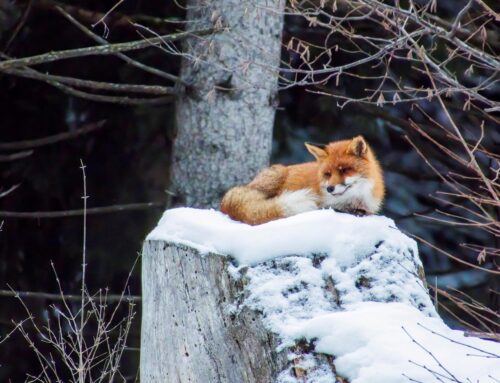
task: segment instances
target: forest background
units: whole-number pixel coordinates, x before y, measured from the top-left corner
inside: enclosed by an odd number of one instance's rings
[[[175,96],[162,89],[144,88],[142,93],[100,91],[105,97],[72,93],[46,82],[0,69],[0,337],[8,333],[27,314],[11,291],[56,293],[60,290],[51,267],[52,261],[65,294],[79,294],[81,281],[82,221],[81,209],[83,190],[80,159],[86,165],[88,208],[103,208],[87,215],[87,283],[89,291],[108,287],[110,294],[119,294],[140,251],[143,240],[172,201],[168,178],[175,132]],[[429,285],[443,290],[438,300],[445,305],[439,310],[452,327],[492,333],[498,330],[455,299],[464,299],[488,318],[498,310],[498,278],[486,270],[498,270],[495,258],[499,255],[498,200],[486,209],[497,225],[486,231],[483,224],[450,224],[440,220],[439,211],[457,212],[453,204],[469,203],[437,193],[450,190],[442,175],[456,172],[464,177],[474,177],[420,130],[446,145],[452,153],[459,153],[459,143],[431,128],[430,116],[445,126],[446,116],[433,94],[410,103],[389,102],[379,96],[367,102],[343,102],[332,95],[361,99],[372,83],[362,75],[378,69],[370,66],[359,68],[358,77],[337,75],[314,84],[288,78],[273,104],[276,108],[271,162],[288,164],[312,160],[302,144],[306,141],[322,143],[363,134],[378,155],[385,172],[388,198],[381,213],[394,219],[399,228],[421,239],[420,250]],[[3,60],[96,45],[95,41],[65,18],[59,7],[98,35],[112,43],[132,41],[182,31],[185,12],[181,3],[160,1],[122,1],[115,10],[116,1],[64,1],[41,0],[13,1],[0,0],[0,49]],[[479,94],[494,104],[490,105],[455,91],[446,101],[458,124],[467,129],[467,139],[483,148],[478,160],[498,193],[498,149],[500,142],[498,119],[498,67],[493,78]],[[118,84],[172,87],[172,81],[138,69],[115,56],[89,56],[36,65],[38,72]],[[476,24],[487,25],[473,44],[497,57],[500,49],[498,20],[494,21],[495,10],[472,1],[437,1],[433,13],[456,34],[463,34],[461,23],[454,25],[459,10],[466,9],[469,34]],[[306,58],[297,41],[320,45],[330,31],[315,27],[307,17],[291,13],[285,14],[281,59],[294,69],[309,59],[310,68],[320,68],[328,57]],[[0,380],[22,381],[27,372],[36,372],[36,359],[20,333],[0,345]],[[164,73],[178,75],[181,62],[180,54],[153,46],[127,55]],[[124,376],[133,381],[137,374],[141,312],[137,313],[123,358]],[[57,299],[41,295],[24,299],[33,314],[40,318],[49,315],[47,307]],[[412,67],[400,65],[397,75],[410,78],[424,91],[430,86],[424,75],[416,78]],[[140,298],[140,267],[135,266],[126,292]],[[464,82],[469,89],[493,75],[475,69]],[[350,61],[349,50],[339,49],[335,55],[336,64]],[[469,67],[458,61],[453,69],[459,78],[465,75]],[[445,60],[448,48],[444,45],[432,52]],[[347,46],[341,35],[330,46]],[[450,292],[459,298],[446,299]],[[36,212],[56,212],[47,216]],[[365,25],[369,33],[374,24]],[[182,51],[182,43],[173,45]]]

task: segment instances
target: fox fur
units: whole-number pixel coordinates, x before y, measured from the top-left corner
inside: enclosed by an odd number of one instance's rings
[[[288,166],[274,165],[261,171],[249,184],[232,188],[224,196],[221,203],[221,211],[234,219],[248,224],[255,225],[305,212],[322,208],[331,208],[340,211],[358,214],[374,214],[378,212],[382,204],[385,192],[382,169],[372,150],[361,135],[351,139],[332,142],[323,147],[306,143],[306,147],[317,161]]]

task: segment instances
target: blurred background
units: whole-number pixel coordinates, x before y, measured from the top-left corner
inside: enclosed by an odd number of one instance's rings
[[[13,187],[17,188],[0,198],[3,225],[0,232],[0,290],[58,293],[58,288],[50,262],[54,262],[64,293],[78,294],[81,281],[82,217],[32,218],[7,217],[4,212],[63,211],[82,208],[83,189],[80,159],[86,165],[88,206],[93,207],[149,202],[159,205],[139,209],[89,215],[87,219],[87,280],[90,291],[107,287],[111,293],[120,293],[147,233],[153,228],[167,205],[170,156],[174,131],[174,103],[155,105],[120,105],[96,102],[68,95],[43,82],[0,73],[0,143],[16,142],[41,138],[65,132],[74,132],[83,127],[96,127],[91,132],[24,150],[18,159],[9,150],[0,150],[0,195]],[[377,154],[385,171],[387,198],[382,213],[393,219],[403,231],[418,236],[448,252],[476,262],[475,256],[467,254],[460,243],[477,243],[498,248],[500,239],[483,231],[440,224],[418,216],[431,214],[443,204],[430,196],[444,185],[408,143],[407,136],[424,147],[422,137],[407,124],[409,116],[418,119],[408,105],[378,107],[364,104],[349,104],[341,109],[334,98],[317,94],[304,87],[293,87],[280,92],[274,130],[272,162],[288,164],[312,160],[303,145],[303,141],[322,143],[363,134]],[[90,46],[96,44],[56,12],[52,1],[0,1],[0,50],[10,57],[26,57],[50,51]],[[492,275],[467,267],[450,259],[429,246],[420,243],[420,255],[424,264],[429,284],[459,289],[497,311],[497,281]],[[143,23],[161,35],[181,29],[184,11],[172,2],[150,0],[123,3],[108,23],[110,30],[107,39],[112,42],[136,40],[141,37],[123,15],[144,15]],[[94,56],[50,63],[50,71],[57,74],[117,83],[171,85],[168,81],[133,68],[117,58]],[[27,372],[36,371],[36,357],[18,333],[0,346],[0,381],[23,382]],[[180,59],[153,48],[130,53],[131,57],[169,73],[179,73]],[[84,24],[89,25],[110,9],[115,1],[88,1],[64,2],[76,8],[66,8]],[[135,318],[122,364],[125,376],[133,381],[136,375],[139,355],[140,311]],[[18,321],[26,316],[23,306],[12,296],[0,296],[0,337],[13,329],[12,320]],[[288,16],[285,20],[284,43],[292,34],[306,36],[310,41],[325,38],[305,22]],[[368,85],[359,78],[343,77],[337,87],[337,91],[357,95]],[[52,299],[38,297],[24,300],[36,317],[43,318]],[[140,261],[133,271],[128,290],[131,295],[140,296]],[[498,152],[500,133],[498,127],[489,131],[485,145]],[[438,2],[441,17],[453,17],[456,0]],[[443,312],[452,327],[461,327],[459,321]],[[422,104],[430,113],[437,112],[435,106],[429,102]],[[462,109],[463,100],[456,99],[456,110]],[[102,26],[97,26],[94,31],[102,36]],[[49,66],[37,66],[42,73]]]

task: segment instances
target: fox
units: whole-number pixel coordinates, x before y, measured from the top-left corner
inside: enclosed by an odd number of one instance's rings
[[[350,139],[330,142],[326,145],[305,143],[305,147],[315,159],[315,161],[286,166],[277,164],[263,170],[248,184],[231,188],[226,192],[221,201],[220,210],[234,220],[251,225],[257,225],[309,211],[325,208],[331,208],[337,211],[360,215],[375,215],[381,208],[385,194],[385,188],[381,166],[374,153],[362,135]]]

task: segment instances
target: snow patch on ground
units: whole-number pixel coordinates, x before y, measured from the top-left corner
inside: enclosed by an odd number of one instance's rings
[[[297,379],[290,367],[278,376],[277,383],[335,383],[334,365],[337,375],[347,378],[350,383],[449,382],[500,382],[500,344],[466,337],[461,332],[448,328],[437,315],[422,280],[423,274],[416,243],[398,230],[391,219],[379,216],[358,217],[329,210],[318,210],[256,226],[239,223],[216,211],[182,208],[166,211],[157,227],[149,234],[147,240],[164,240],[194,247],[203,254],[212,252],[232,256],[237,263],[228,270],[233,278],[244,278],[246,282],[246,297],[242,305],[262,312],[265,325],[280,337],[280,350],[288,349],[290,365],[304,372],[304,378]]]

